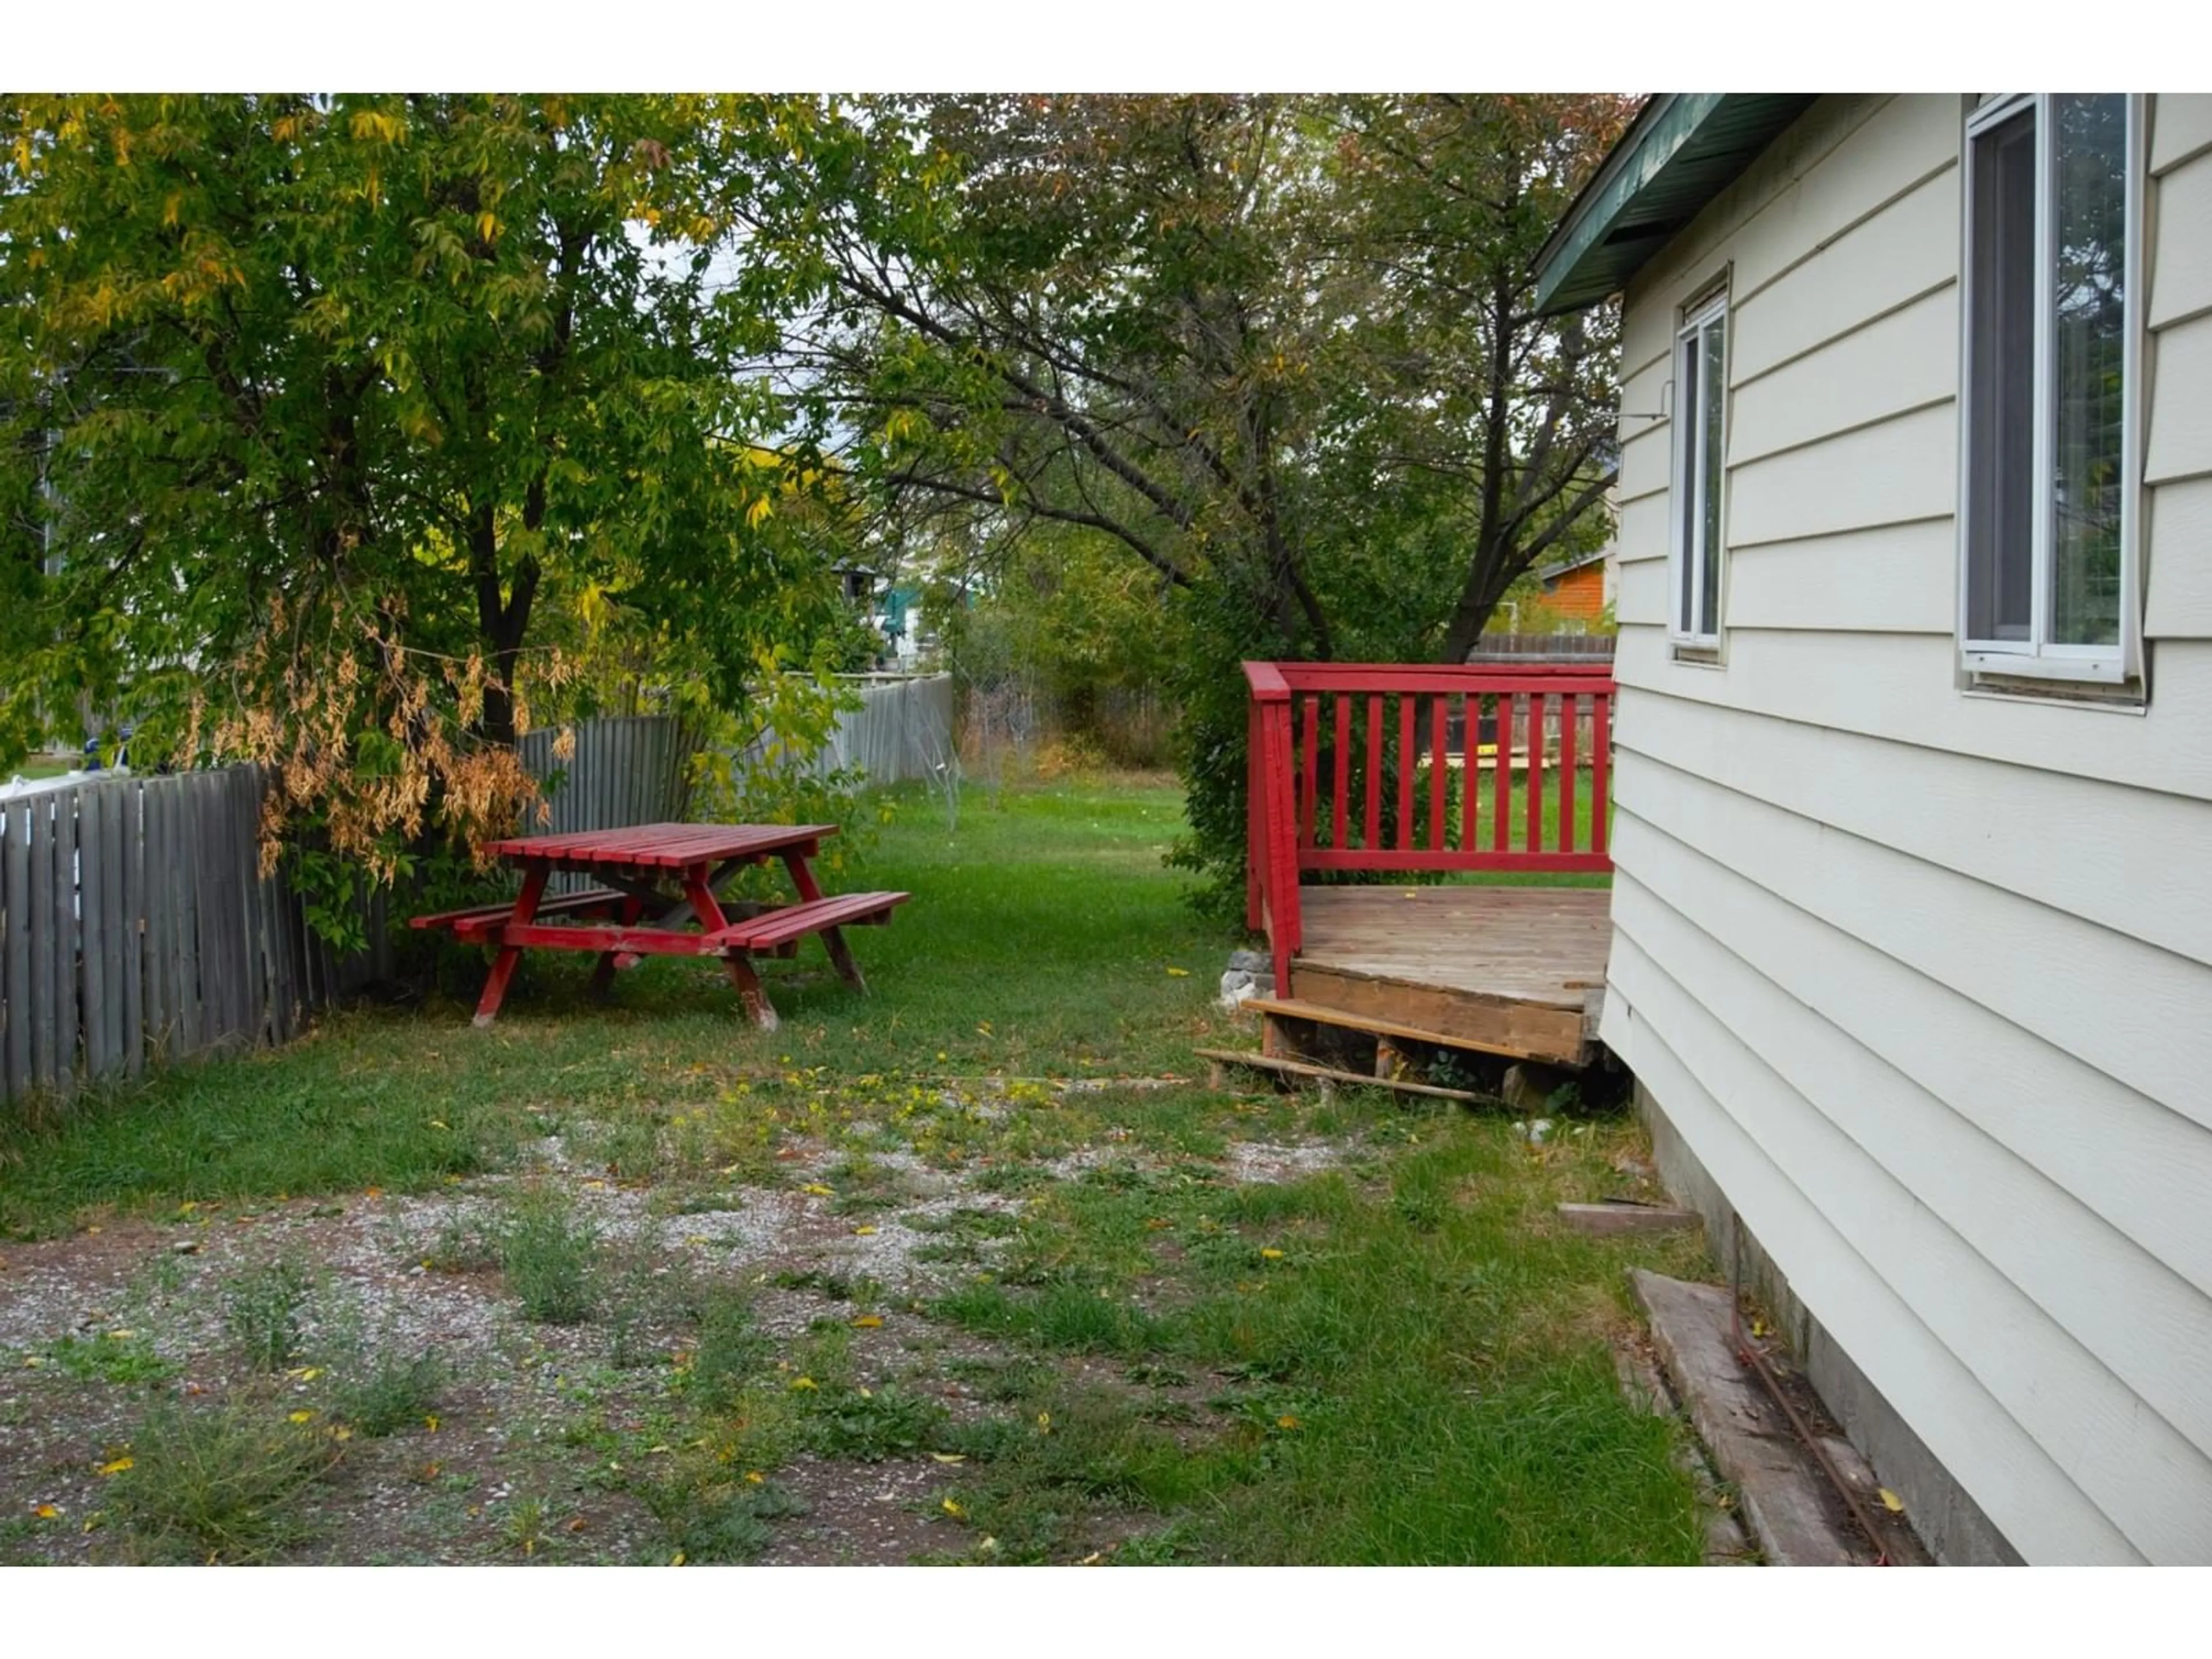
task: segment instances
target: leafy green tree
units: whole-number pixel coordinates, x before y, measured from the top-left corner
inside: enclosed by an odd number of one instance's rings
[[[842,411],[849,465],[904,523],[967,513],[980,538],[1041,521],[1108,538],[1152,577],[1183,647],[1172,673],[1194,839],[1183,855],[1232,895],[1241,881],[1244,730],[1239,658],[1462,659],[1514,577],[1601,532],[1614,343],[1608,325],[1534,314],[1534,253],[1629,109],[1613,98],[988,97],[824,102],[732,170],[730,204],[809,320],[787,347]]]
[[[733,708],[766,665],[804,666],[837,604],[817,532],[795,507],[822,475],[814,447],[756,366],[780,337],[756,287],[731,279],[730,226],[714,215],[730,112],[684,97],[202,97],[0,99],[0,560],[12,597],[0,743],[16,745],[76,699],[141,726],[140,750],[257,758],[278,771],[284,806],[315,819],[332,846],[391,870],[429,819],[473,832],[507,821],[530,791],[511,750],[521,730],[588,700],[576,665],[620,642],[695,704]]]

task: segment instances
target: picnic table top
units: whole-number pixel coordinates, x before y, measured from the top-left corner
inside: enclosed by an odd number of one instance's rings
[[[769,825],[664,823],[592,831],[512,838],[489,842],[483,850],[495,856],[518,860],[551,860],[626,867],[681,868],[701,863],[787,851],[838,833],[836,824]]]

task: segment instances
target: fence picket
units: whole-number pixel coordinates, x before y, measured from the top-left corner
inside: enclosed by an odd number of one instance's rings
[[[102,864],[104,844],[103,822],[108,807],[108,790],[94,786],[77,793],[77,885],[82,945],[78,963],[85,1071],[93,1079],[105,1075],[112,1062],[108,1043],[106,953],[103,947],[108,933],[109,890]]]
[[[4,907],[4,952],[0,954],[0,972],[4,972],[4,1006],[0,1006],[0,1019],[5,1022],[4,1073],[1,1075],[8,1098],[21,1097],[31,1087],[33,1004],[35,981],[32,971],[28,841],[30,813],[28,802],[1,803],[0,840],[0,907]]]

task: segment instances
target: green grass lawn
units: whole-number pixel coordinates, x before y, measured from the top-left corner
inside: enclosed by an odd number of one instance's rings
[[[817,1196],[822,1224],[842,1238],[902,1219],[928,1233],[932,1285],[902,1288],[843,1273],[784,1274],[834,1310],[788,1340],[751,1330],[740,1285],[668,1315],[696,1326],[673,1370],[645,1371],[646,1405],[576,1413],[541,1437],[597,1459],[595,1480],[651,1510],[661,1559],[741,1559],[768,1547],[790,1504],[766,1495],[790,1459],[927,1458],[934,1559],[1333,1563],[1696,1562],[1701,1515],[1670,1424],[1632,1409],[1617,1386],[1608,1341],[1626,1325],[1626,1267],[1696,1272],[1696,1243],[1587,1239],[1554,1226],[1554,1204],[1625,1190],[1619,1159],[1639,1146],[1632,1125],[1599,1118],[1532,1148],[1498,1115],[1407,1105],[1393,1097],[1218,1094],[1196,1080],[1191,1048],[1247,1036],[1211,1000],[1230,939],[1196,919],[1160,856],[1182,824],[1179,795],[1157,781],[1113,780],[969,795],[955,830],[921,792],[888,796],[893,818],[826,885],[902,887],[915,896],[889,928],[851,933],[872,994],[855,998],[813,954],[769,969],[781,1031],[744,1025],[726,980],[704,964],[664,959],[621,977],[611,1006],[586,1000],[584,958],[531,962],[490,1030],[469,1025],[477,969],[453,973],[450,995],[334,1015],[288,1049],[179,1068],[0,1146],[0,1224],[33,1236],[215,1206],[234,1214],[326,1194],[489,1191],[514,1216],[480,1243],[429,1253],[494,1264],[527,1320],[621,1324],[586,1232],[568,1231],[530,1149],[551,1133],[665,1216],[738,1208],[747,1192]],[[989,1417],[946,1416],[931,1390],[957,1372],[994,1402]],[[1236,1155],[1306,1148],[1314,1158],[1265,1182],[1237,1177]],[[962,1208],[912,1209],[923,1176],[975,1197]],[[185,1431],[163,1402],[146,1421],[147,1444],[173,1445]],[[586,1547],[529,1518],[531,1550]],[[518,1198],[474,1178],[520,1168],[531,1186]],[[892,1346],[881,1312],[912,1323]],[[1098,1082],[1066,1093],[1025,1079]],[[733,1489],[732,1466],[770,1483]],[[144,1473],[134,1502],[157,1513]]]

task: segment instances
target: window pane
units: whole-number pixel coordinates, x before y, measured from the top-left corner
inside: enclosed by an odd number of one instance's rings
[[[1698,482],[1696,445],[1696,412],[1698,409],[1699,363],[1694,337],[1680,343],[1676,408],[1680,456],[1676,509],[1680,518],[1677,531],[1681,558],[1675,574],[1678,633],[1694,634],[1693,602],[1696,538],[1699,516],[1697,502]]]
[[[1725,394],[1724,333],[1725,313],[1711,320],[1700,333],[1700,412],[1702,473],[1700,486],[1704,556],[1702,568],[1698,633],[1709,635],[1717,634],[1717,594],[1721,547],[1722,465],[1723,458],[1723,414]]]
[[[2051,101],[2056,145],[2057,264],[2054,275],[2055,429],[2051,638],[2058,643],[2112,645],[2119,639],[2126,218],[2126,98],[2119,95],[2054,94]]]
[[[2026,111],[1974,140],[1971,237],[1967,512],[1968,517],[1967,635],[1975,641],[2026,641],[2029,636],[2032,604],[2034,305],[2036,247],[2034,117]]]

